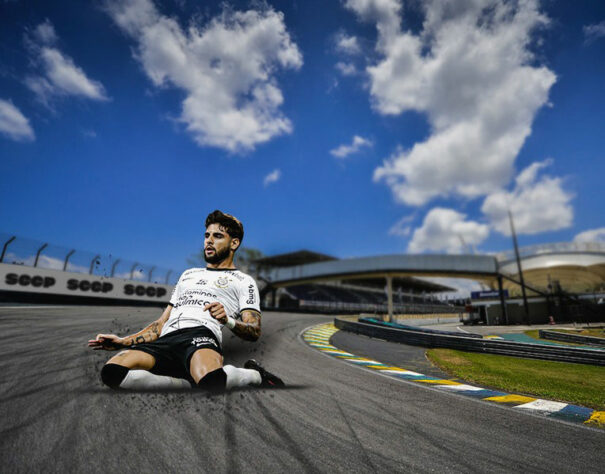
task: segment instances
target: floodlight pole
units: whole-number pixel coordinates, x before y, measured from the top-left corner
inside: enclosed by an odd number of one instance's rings
[[[529,310],[526,292],[520,258],[516,233],[515,230],[511,211],[509,208],[508,212],[511,230],[511,234],[512,234],[517,266],[522,292],[524,307],[526,324],[531,326],[529,315]]]
[[[45,243],[38,249],[34,263],[34,267],[38,267],[37,266],[39,260],[39,257],[41,253],[48,245],[48,243]]]

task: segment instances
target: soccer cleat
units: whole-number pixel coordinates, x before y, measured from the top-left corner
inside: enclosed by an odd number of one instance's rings
[[[261,387],[274,388],[280,388],[285,387],[284,382],[280,378],[264,369],[256,360],[250,359],[244,364],[244,368],[249,369],[255,370],[259,372],[261,376]]]

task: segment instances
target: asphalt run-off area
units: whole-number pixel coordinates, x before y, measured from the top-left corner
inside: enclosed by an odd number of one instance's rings
[[[263,334],[257,343],[244,342],[224,332],[225,363],[241,366],[251,356],[285,380],[286,390],[246,389],[213,396],[192,390],[131,392],[110,390],[100,384],[99,370],[112,353],[88,350],[86,341],[100,332],[133,333],[158,317],[161,311],[153,308],[40,306],[0,306],[0,415],[2,419],[0,445],[2,472],[459,472],[603,472],[604,430],[539,416],[382,375],[329,356],[309,346],[300,335],[309,327],[334,321],[330,316],[270,312],[263,314]],[[386,364],[397,364],[430,375],[442,375],[423,358],[422,350],[337,332],[331,342]]]

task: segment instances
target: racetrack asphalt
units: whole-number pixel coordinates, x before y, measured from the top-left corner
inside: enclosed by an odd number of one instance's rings
[[[19,307],[0,307],[0,467],[6,472],[324,472],[602,472],[605,431],[514,411],[514,410],[382,376],[324,355],[303,343],[298,336],[308,326],[333,320],[329,316],[277,313],[264,313],[262,338],[255,343],[241,341],[224,330],[225,362],[240,366],[251,356],[282,377],[289,386],[283,390],[250,389],[211,396],[192,391],[154,392],[115,392],[101,386],[99,370],[112,353],[87,349],[86,342],[100,332],[133,333],[159,317],[161,310],[150,308],[99,307]],[[365,355],[375,358],[395,357],[406,368],[404,351],[394,355],[378,342],[361,339],[349,343],[367,348],[376,343],[382,353],[370,350]]]

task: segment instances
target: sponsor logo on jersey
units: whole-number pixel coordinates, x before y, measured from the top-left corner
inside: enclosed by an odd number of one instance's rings
[[[242,275],[241,275],[239,271],[230,271],[229,274],[234,277],[240,281],[242,281],[246,278]]]
[[[225,288],[229,285],[230,279],[226,277],[219,277],[214,283],[216,287],[221,288]]]
[[[249,304],[254,304],[255,302],[255,298],[254,285],[249,285],[248,288],[248,299],[246,303]]]
[[[206,285],[208,283],[207,280],[201,279],[195,283],[197,284],[195,285]]]

